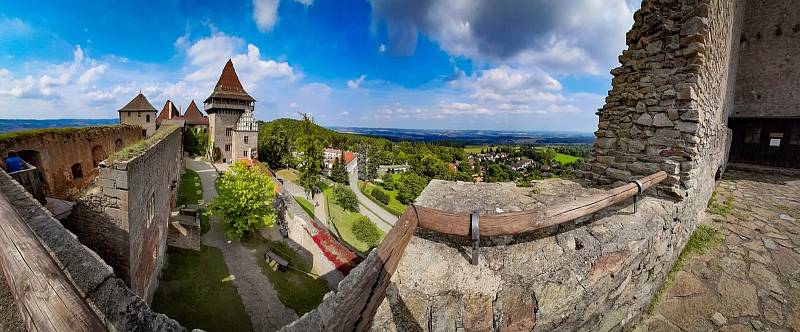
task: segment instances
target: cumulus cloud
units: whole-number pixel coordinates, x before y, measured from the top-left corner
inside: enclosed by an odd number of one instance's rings
[[[247,43],[246,52],[241,54],[240,50],[245,43],[243,39],[221,33],[217,33],[213,35],[196,41],[187,48],[186,53],[188,62],[197,69],[186,76],[188,81],[206,81],[218,78],[222,66],[228,59],[232,60],[246,88],[251,88],[261,80],[282,78],[294,80],[301,76],[286,62],[280,62],[270,59],[263,59],[258,47]]]
[[[348,88],[353,89],[358,89],[363,82],[365,81],[366,75],[362,74],[357,79],[353,80],[348,80],[347,83]]]
[[[253,0],[253,18],[260,32],[267,32],[272,30],[277,22],[278,17],[277,14],[279,0]]]
[[[411,2],[400,0],[370,0],[374,24],[385,24],[389,42],[389,49],[393,54],[409,55],[414,53],[419,32],[437,42],[450,55],[468,57],[479,61],[534,65],[540,67],[549,66],[568,72],[598,73],[600,68],[605,68],[615,63],[617,54],[625,47],[624,33],[632,26],[632,10],[626,0],[587,0],[565,1],[535,0],[531,1],[491,0],[462,1],[458,0],[424,0]],[[574,67],[582,61],[586,64]]]
[[[91,67],[78,78],[78,84],[85,85],[95,80],[100,76],[106,72],[108,68],[108,64],[102,64]]]

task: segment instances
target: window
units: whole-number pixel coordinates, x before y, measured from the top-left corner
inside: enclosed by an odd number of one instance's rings
[[[152,193],[147,204],[147,220],[146,220],[148,229],[151,224],[153,219],[154,219],[155,209],[155,204],[154,193]]]
[[[141,112],[137,112],[137,117],[141,117]]]
[[[231,144],[226,144],[224,148],[226,152],[229,152],[231,149]]]
[[[796,145],[800,145],[800,124],[796,124],[794,125],[793,125],[789,142],[789,144]]]
[[[749,126],[745,128],[745,132],[744,143],[759,143],[760,141],[761,131],[761,127],[757,126]]]
[[[248,157],[248,152],[249,151],[245,150],[243,152],[243,157]]]
[[[232,136],[232,130],[234,129],[230,128],[226,128],[225,131],[225,135],[228,136]]]
[[[249,139],[248,136],[244,136],[243,140],[244,142],[244,144],[248,144]]]
[[[127,113],[128,118],[129,117],[131,117],[131,113],[129,110]]]
[[[82,168],[80,163],[76,163],[71,166],[72,179],[78,179],[83,177]]]
[[[146,137],[147,135],[147,131],[143,129],[142,132],[142,137]]]
[[[150,121],[150,115],[148,115],[150,114],[146,115],[146,122],[149,123]]]

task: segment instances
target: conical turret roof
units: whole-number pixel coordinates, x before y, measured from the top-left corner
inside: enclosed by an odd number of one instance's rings
[[[186,111],[184,115],[184,120],[185,118],[187,124],[192,125],[208,125],[208,119],[198,108],[194,100],[192,100]]]
[[[208,102],[210,98],[223,98],[247,101],[255,101],[244,89],[240,81],[233,65],[232,60],[229,59],[225,65],[218,81],[212,93],[204,102]]]
[[[137,96],[132,99],[129,103],[125,105],[122,109],[118,110],[120,112],[126,111],[131,112],[158,112],[141,92]]]

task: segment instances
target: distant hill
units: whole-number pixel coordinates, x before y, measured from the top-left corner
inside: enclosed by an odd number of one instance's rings
[[[591,133],[568,132],[524,131],[465,130],[425,129],[370,128],[348,127],[331,127],[335,132],[350,133],[384,138],[394,141],[422,141],[427,142],[446,141],[469,145],[498,144],[592,144],[595,136]]]
[[[79,127],[107,125],[111,125],[118,124],[119,120],[117,119],[54,119],[40,120],[18,119],[0,119],[0,133],[14,132],[19,131],[35,129],[50,128]]]

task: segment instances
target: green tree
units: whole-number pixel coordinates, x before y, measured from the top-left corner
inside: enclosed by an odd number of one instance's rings
[[[536,151],[539,158],[542,162],[548,163],[552,162],[556,155],[557,155],[557,151],[549,147],[547,148]]]
[[[379,230],[376,225],[372,222],[365,216],[359,216],[354,222],[352,226],[352,230],[354,235],[358,240],[367,244],[371,247],[375,247],[379,244],[381,235]]]
[[[288,136],[285,130],[281,128],[276,128],[268,134],[259,136],[259,158],[267,162],[269,166],[275,169],[289,166],[291,159],[291,155],[292,147]]]
[[[210,206],[213,213],[224,217],[225,232],[228,238],[241,238],[267,227],[272,227],[276,221],[276,215],[273,204],[275,197],[275,187],[267,174],[255,167],[249,168],[241,162],[236,162],[231,167],[218,181],[218,196],[211,202]]]
[[[419,195],[422,191],[427,186],[428,180],[421,176],[414,173],[407,172],[400,175],[397,184],[397,189],[398,191],[397,198],[401,203],[406,204],[412,203]]]
[[[337,204],[344,209],[349,211],[358,212],[358,200],[354,192],[348,187],[341,185],[336,184],[333,189],[334,199]]]
[[[301,113],[303,123],[304,127],[303,134],[298,141],[302,154],[298,171],[298,183],[313,197],[319,181],[323,161],[322,144],[318,138],[308,133],[314,125],[313,120],[306,113]]]
[[[393,174],[387,173],[381,177],[382,183],[382,187],[386,189],[387,190],[392,190],[396,189],[397,184],[395,178],[397,177]]]
[[[486,182],[505,182],[511,180],[511,175],[506,169],[501,166],[497,164],[493,163],[488,166],[486,170]]]
[[[348,176],[346,168],[344,162],[341,158],[337,158],[333,163],[330,176],[333,181],[340,183],[347,184],[348,180]]]
[[[382,189],[375,187],[371,192],[371,196],[373,197],[385,205],[389,205],[390,198]]]

